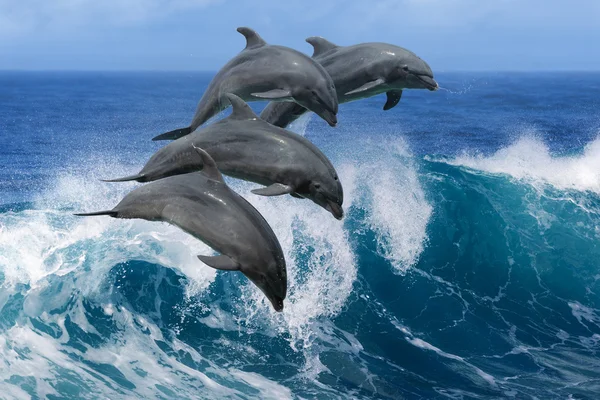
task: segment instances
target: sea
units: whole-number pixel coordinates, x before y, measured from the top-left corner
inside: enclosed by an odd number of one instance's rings
[[[310,201],[284,196],[269,198],[250,193],[257,185],[228,178],[228,183],[261,212],[278,236],[287,260],[288,292],[283,313],[275,313],[263,294],[240,273],[217,271],[201,263],[195,255],[214,253],[204,243],[165,223],[97,217],[75,217],[73,213],[110,209],[138,184],[99,181],[136,173],[165,142],[151,142],[152,136],[190,124],[197,103],[214,74],[189,72],[0,72],[0,399],[600,399],[600,72],[437,72],[440,91],[406,90],[398,107],[383,112],[384,95],[341,105],[336,128],[308,113],[289,128],[314,142],[331,159],[343,183],[345,218],[340,222]],[[252,106],[258,113],[266,103],[254,102]]]

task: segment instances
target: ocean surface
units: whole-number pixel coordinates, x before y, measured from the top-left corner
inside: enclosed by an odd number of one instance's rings
[[[212,254],[208,247],[169,224],[101,217],[77,218],[71,213],[110,209],[137,184],[99,182],[135,173],[163,143],[150,141],[156,134],[188,125],[211,73],[33,73],[1,72],[0,77],[0,399],[218,399],[597,399],[600,392],[600,73],[438,73],[442,91],[406,91],[398,107],[384,113],[384,95],[340,106],[339,127],[331,128],[315,115],[298,120],[291,129],[308,137],[332,159],[344,186],[346,218],[339,222],[311,202],[288,197],[266,198],[249,193],[256,185],[228,179],[230,184],[261,211],[280,239],[288,264],[288,295],[283,313],[275,313],[260,291],[239,273],[217,272],[197,261],[196,254]],[[266,103],[251,103],[258,112]]]

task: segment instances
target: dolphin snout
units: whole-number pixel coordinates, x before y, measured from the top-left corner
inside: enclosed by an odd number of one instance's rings
[[[276,296],[274,296],[269,298],[270,302],[271,300],[272,305],[276,312],[282,312],[284,307],[283,301],[284,300]]]
[[[431,91],[435,91],[439,89],[439,86],[437,82],[431,77],[424,75],[417,75],[418,79],[422,82],[427,89]]]
[[[344,212],[341,206],[338,204],[332,201],[327,201],[326,210],[330,212],[337,220],[341,220],[344,216]]]
[[[337,124],[337,115],[332,112],[328,110],[324,110],[321,116],[331,127],[335,127]]]

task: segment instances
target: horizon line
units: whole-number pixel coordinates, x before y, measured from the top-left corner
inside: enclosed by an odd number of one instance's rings
[[[0,73],[200,73],[213,74],[218,72],[219,70],[166,70],[156,69],[114,69],[60,69],[4,69],[0,68]],[[441,69],[434,73],[600,73],[600,69],[475,69],[471,70],[467,69],[449,69],[445,70]]]

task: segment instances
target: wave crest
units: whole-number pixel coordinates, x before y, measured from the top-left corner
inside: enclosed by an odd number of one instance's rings
[[[553,155],[547,145],[540,138],[529,136],[520,138],[513,144],[496,152],[489,156],[466,154],[460,155],[449,161],[451,165],[462,166],[489,173],[498,174],[505,174],[528,183],[541,189],[543,185],[551,185],[558,189],[565,190],[591,191],[600,195],[600,137],[587,144],[581,154],[565,156]]]

